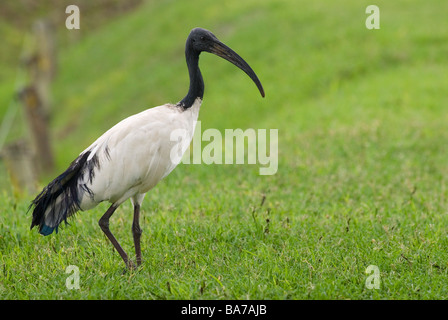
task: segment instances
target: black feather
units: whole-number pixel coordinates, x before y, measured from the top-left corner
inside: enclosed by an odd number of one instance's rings
[[[54,228],[57,230],[58,225],[63,221],[67,222],[67,218],[71,216],[75,213],[80,210],[80,202],[84,193],[86,193],[93,198],[91,190],[84,184],[80,185],[78,180],[83,177],[85,170],[88,172],[89,181],[92,182],[95,174],[95,168],[99,168],[99,160],[95,154],[88,162],[87,160],[91,151],[87,151],[74,160],[70,165],[67,170],[57,177],[42,190],[31,203],[28,210],[33,209],[33,213],[31,229],[35,226],[39,226],[39,232],[45,235],[51,234]],[[45,220],[50,221],[50,226],[45,224]],[[45,212],[50,209],[45,217]],[[56,201],[60,198],[59,202]]]

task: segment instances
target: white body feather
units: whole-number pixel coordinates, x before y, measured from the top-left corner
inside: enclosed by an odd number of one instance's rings
[[[198,97],[191,108],[184,110],[177,106],[171,104],[167,104],[149,109],[124,119],[106,132],[80,154],[90,151],[88,161],[97,156],[98,166],[94,168],[93,179],[89,180],[89,173],[85,172],[82,178],[78,182],[81,191],[83,183],[91,192],[90,196],[86,191],[81,195],[80,210],[88,210],[103,201],[107,201],[118,205],[130,198],[133,202],[142,203],[145,194],[174,169],[180,161],[173,161],[170,156],[172,149],[178,145],[179,141],[171,141],[171,133],[177,129],[185,130],[190,139],[183,139],[181,145],[182,155],[191,142],[202,100]]]

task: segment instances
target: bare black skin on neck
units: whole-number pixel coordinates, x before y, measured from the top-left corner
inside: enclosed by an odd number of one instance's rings
[[[263,98],[265,96],[263,87],[255,73],[247,63],[235,52],[217,39],[210,31],[200,28],[194,28],[190,33],[186,41],[185,50],[186,61],[189,73],[190,83],[189,90],[187,94],[177,105],[185,110],[191,107],[197,98],[203,99],[204,91],[204,83],[202,75],[199,68],[199,56],[202,51],[212,53],[230,62],[242,70],[255,82]]]
[[[196,99],[199,98],[202,100],[204,93],[204,83],[203,78],[198,65],[199,61],[199,56],[200,52],[195,51],[191,43],[189,45],[189,41],[194,42],[188,37],[185,52],[187,64],[189,72],[190,84],[189,90],[187,94],[179,103],[179,104],[183,109],[187,109],[191,107]]]

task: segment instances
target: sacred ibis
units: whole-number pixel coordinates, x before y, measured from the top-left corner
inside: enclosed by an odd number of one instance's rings
[[[91,209],[106,200],[112,204],[99,221],[99,225],[120,255],[128,268],[136,267],[109,229],[109,220],[115,211],[125,200],[130,199],[134,208],[132,230],[134,242],[137,267],[142,263],[140,240],[142,231],[139,224],[140,208],[146,193],[171,172],[180,163],[180,158],[170,159],[171,150],[177,142],[170,139],[171,131],[178,129],[187,130],[189,138],[182,142],[181,153],[185,152],[191,141],[204,93],[204,83],[198,64],[200,52],[209,52],[227,60],[243,70],[255,83],[264,98],[264,91],[259,79],[249,65],[235,52],[216,38],[210,31],[200,28],[194,28],[186,39],[185,54],[189,73],[190,83],[188,94],[177,104],[169,103],[146,110],[123,120],[108,130],[79,155],[70,165],[67,170],[50,182],[30,204],[33,213],[31,227],[38,226],[41,235],[50,235],[64,221],[77,212]]]

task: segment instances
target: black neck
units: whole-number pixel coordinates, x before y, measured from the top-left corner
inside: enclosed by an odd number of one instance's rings
[[[193,104],[196,99],[198,98],[202,99],[204,92],[204,84],[201,72],[198,65],[199,59],[199,54],[195,51],[187,49],[185,53],[186,55],[186,60],[189,72],[190,81],[190,85],[188,93],[179,103],[179,105],[186,109],[190,108]]]

